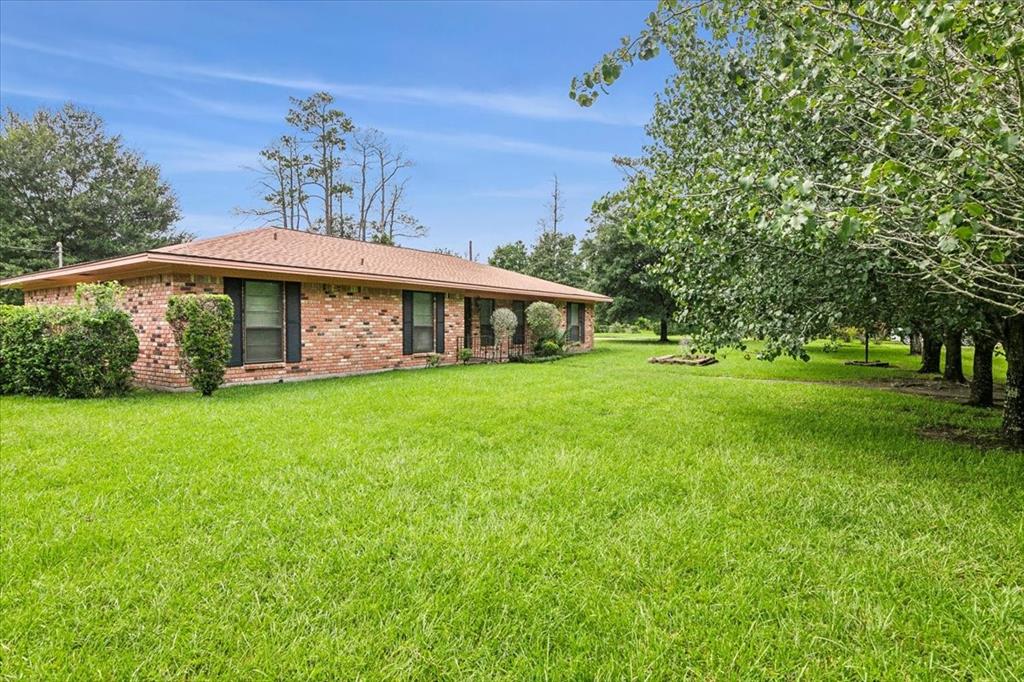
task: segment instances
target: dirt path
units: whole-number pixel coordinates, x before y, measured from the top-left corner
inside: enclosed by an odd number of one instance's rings
[[[960,384],[951,383],[940,379],[923,378],[917,379],[904,377],[888,379],[869,380],[810,380],[774,378],[733,377],[718,375],[706,377],[741,381],[774,382],[801,384],[821,384],[842,387],[882,390],[934,398],[966,404],[970,397],[970,387],[968,383]],[[994,387],[994,399],[995,407],[1001,407],[1005,396],[1005,387],[997,383]]]

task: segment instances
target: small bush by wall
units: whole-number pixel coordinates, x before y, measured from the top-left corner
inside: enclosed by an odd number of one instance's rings
[[[0,309],[0,392],[33,395],[50,395],[70,398],[93,397],[120,394],[130,389],[132,377],[132,365],[138,356],[139,344],[128,314],[113,307],[59,306],[16,306],[2,305]]]
[[[227,364],[230,358],[233,315],[233,305],[229,296],[218,294],[187,294],[169,297],[166,318],[171,325],[179,352],[179,365],[193,387],[204,396],[210,396],[223,382]]]
[[[555,339],[547,339],[538,343],[535,352],[538,357],[548,357],[561,354],[562,350],[562,346]]]
[[[538,345],[543,341],[556,338],[561,325],[561,316],[557,306],[540,300],[529,305],[526,310],[527,326],[535,337]]]

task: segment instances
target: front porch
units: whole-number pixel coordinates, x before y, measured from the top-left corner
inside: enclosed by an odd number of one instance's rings
[[[514,358],[533,356],[533,348],[522,339],[513,336],[507,339],[501,340],[496,339],[493,334],[482,334],[476,333],[459,336],[457,346],[457,355],[461,355],[462,349],[469,349],[472,353],[467,363],[498,362],[506,362]]]

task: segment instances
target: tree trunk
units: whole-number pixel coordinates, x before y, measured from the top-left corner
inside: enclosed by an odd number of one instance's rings
[[[1004,435],[1013,447],[1024,447],[1024,397],[1020,394],[1024,386],[1024,316],[1019,315],[1008,319],[1004,323],[1003,341],[1007,359],[1007,378],[1002,427]]]
[[[963,330],[959,328],[946,332],[944,341],[946,348],[944,375],[945,380],[958,383],[965,383],[966,379],[962,370],[962,340]]]
[[[993,355],[996,341],[994,337],[975,334],[974,341],[973,375],[972,377],[969,404],[977,406],[990,408],[993,404]]]
[[[918,373],[940,373],[940,360],[942,345],[942,340],[932,334],[927,332],[922,332],[922,365]]]
[[[920,333],[916,331],[912,331],[909,338],[909,351],[910,355],[921,355],[923,343],[922,338]]]
[[[668,331],[668,320],[666,317],[662,317],[660,321],[660,342],[669,342]]]
[[[864,362],[868,363],[869,361],[870,333],[867,327],[864,330]]]

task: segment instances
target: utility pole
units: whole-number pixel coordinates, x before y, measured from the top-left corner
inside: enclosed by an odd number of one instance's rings
[[[63,267],[63,246],[61,241],[57,241],[56,246],[58,265],[59,268]]]
[[[473,262],[473,244],[471,239],[469,242],[468,252],[469,260]]]

